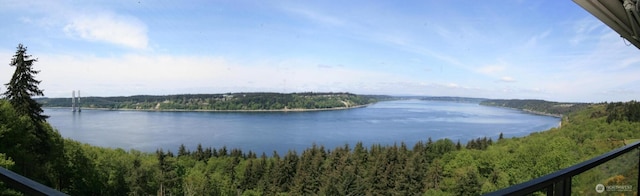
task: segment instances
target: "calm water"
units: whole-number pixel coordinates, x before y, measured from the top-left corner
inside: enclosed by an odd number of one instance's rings
[[[315,143],[330,149],[348,143],[352,146],[360,140],[367,146],[374,143],[389,144],[404,142],[411,146],[421,140],[447,138],[464,142],[470,139],[487,136],[496,139],[502,131],[506,137],[527,135],[532,132],[542,131],[557,126],[559,122],[558,118],[528,114],[520,111],[500,108],[481,106],[477,104],[410,100],[381,102],[365,108],[347,110],[312,112],[237,113],[187,112],[153,112],[85,110],[80,113],[73,113],[68,109],[59,109],[45,108],[45,114],[51,116],[48,120],[64,137],[99,146],[141,150],[151,152],[159,148],[176,152],[181,143],[193,150],[199,142],[205,147],[219,147],[239,148],[246,152],[250,150],[260,153],[265,152],[269,155],[275,150],[282,154],[291,149],[299,152]]]

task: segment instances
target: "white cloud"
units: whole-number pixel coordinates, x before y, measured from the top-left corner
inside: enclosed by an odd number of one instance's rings
[[[451,88],[460,88],[460,85],[459,85],[455,83],[450,83],[446,85],[446,87]]]
[[[477,71],[484,74],[492,74],[500,72],[505,70],[506,68],[506,66],[502,64],[497,64],[499,65],[491,65],[480,67]]]
[[[109,8],[108,4],[100,6],[97,6],[92,3],[86,4],[82,2],[72,2],[63,0],[61,1],[21,1],[13,3],[8,3],[6,7],[1,7],[0,9],[15,10],[21,10],[20,14],[16,15],[18,21],[28,25],[36,25],[43,29],[38,30],[48,38],[59,38],[58,32],[72,38],[85,40],[93,42],[99,42],[137,49],[145,49],[148,45],[147,26],[140,20],[134,16],[118,13],[117,10]]]
[[[592,33],[595,30],[604,26],[600,21],[593,17],[589,16],[587,16],[587,17],[583,19],[576,22],[573,27],[574,33],[573,37],[569,38],[569,43],[573,45],[576,45],[584,41],[593,37]]]
[[[139,13],[126,2],[97,5],[63,0],[34,3],[16,1],[24,5],[14,9],[13,1],[6,6],[0,6],[0,10],[23,10],[32,14],[16,15],[22,26],[40,26],[30,43],[50,42],[50,48],[66,44],[76,45],[67,38],[93,44],[78,44],[78,48],[88,51],[82,55],[62,50],[57,54],[34,53],[40,60],[35,67],[42,70],[37,79],[43,79],[47,96],[68,96],[70,89],[79,89],[94,95],[117,95],[177,93],[202,93],[252,91],[341,91],[378,92],[382,94],[405,93],[428,95],[443,95],[530,98],[549,95],[552,100],[594,100],[623,99],[634,96],[614,89],[635,90],[640,73],[638,52],[633,46],[625,48],[622,39],[590,14],[582,20],[558,23],[540,19],[528,24],[517,18],[488,16],[484,14],[474,14],[485,18],[458,16],[454,13],[432,12],[411,13],[374,5],[350,12],[348,6],[328,7],[303,5],[283,7],[285,14],[266,11],[259,16],[274,16],[262,19],[267,23],[282,25],[280,29],[304,32],[322,30],[309,40],[300,43],[299,51],[320,51],[298,56],[294,53],[269,53],[274,48],[238,39],[238,48],[224,50],[196,51],[203,56],[157,55],[152,50],[138,50],[136,55],[112,56],[109,50],[96,50],[96,43],[138,49],[144,49],[157,44],[170,48],[170,42],[149,39],[147,32],[173,30],[160,24],[147,27],[142,19],[151,18],[156,15],[141,15],[138,19],[135,14],[155,14],[147,7]],[[335,42],[337,50],[324,52],[312,44],[327,41]],[[367,66],[368,59],[390,62],[396,65]],[[232,56],[246,56],[243,60],[214,56],[221,54]],[[0,71],[12,72],[11,66],[0,66]],[[247,49],[250,55],[233,53]],[[251,22],[264,22],[258,19],[250,16]],[[8,75],[0,76],[0,81],[7,81]],[[240,36],[211,39],[235,39]],[[567,18],[575,18],[573,13],[567,13]],[[9,51],[5,58],[9,59],[13,51]],[[192,43],[180,43],[186,48]],[[400,59],[420,59],[405,62]],[[191,33],[199,29],[185,29]],[[253,6],[248,6],[246,11],[252,11]],[[344,52],[342,45],[346,49],[356,50]],[[188,52],[188,48],[175,51]],[[420,70],[412,73],[405,70]]]
[[[631,65],[638,65],[636,64],[640,63],[640,57],[636,56],[629,56],[631,57],[621,59],[619,65],[615,66],[613,66],[613,69],[620,70],[618,69],[623,69],[627,68]]]
[[[319,68],[330,69],[334,67],[332,65],[322,64],[318,64],[317,67]]]
[[[505,77],[501,77],[499,81],[503,82],[510,83],[516,82],[517,81],[513,78],[509,76],[503,76]]]
[[[296,59],[276,60],[244,61],[231,60],[221,57],[194,56],[150,55],[126,55],[117,57],[74,56],[66,55],[39,55],[40,61],[36,68],[42,70],[37,78],[43,81],[42,85],[46,95],[52,97],[67,96],[72,89],[78,89],[88,96],[102,96],[148,94],[210,93],[258,91],[285,92],[326,91],[347,91],[351,92],[367,89],[374,91],[382,90],[377,86],[378,81],[391,80],[402,80],[402,78],[391,74],[350,69],[342,66],[334,66],[330,69],[319,67],[317,62]]]
[[[146,49],[148,44],[147,30],[146,25],[133,17],[124,16],[111,13],[99,13],[95,14],[85,14],[72,17],[68,24],[64,26],[64,31],[67,35],[91,41],[96,41],[109,43],[137,49]]]
[[[551,30],[546,30],[540,34],[533,36],[524,44],[524,47],[529,48],[535,48],[541,40],[543,40],[551,34]]]
[[[312,60],[298,59],[235,60],[222,57],[201,56],[149,55],[132,54],[115,57],[101,57],[81,55],[37,55],[40,61],[36,64],[36,68],[42,71],[36,78],[43,81],[40,87],[45,90],[45,95],[51,97],[68,97],[71,90],[81,90],[85,96],[111,96],[145,94],[215,93],[259,91],[282,92],[329,91],[380,94],[399,94],[501,98],[522,98],[524,94],[530,97],[537,97],[538,93],[518,90],[506,92],[479,87],[477,83],[471,83],[454,79],[444,81],[422,80],[414,80],[390,73],[351,69],[347,66],[333,65],[331,69],[323,68],[323,64]],[[9,74],[0,76],[0,81],[8,81]],[[7,50],[6,55],[12,54]]]
[[[632,89],[637,86],[640,81],[638,77],[640,74],[640,59],[637,58],[639,50],[632,46],[626,46],[621,40],[618,34],[607,28],[602,28],[602,31],[593,29],[599,24],[591,24],[594,26],[588,25],[580,26],[580,28],[576,28],[576,32],[584,33],[581,42],[590,45],[577,48],[573,55],[564,56],[553,61],[543,62],[546,66],[553,67],[554,72],[546,72],[543,80],[536,81],[537,86],[541,86],[557,97],[561,97],[565,100],[574,101],[627,101],[633,99],[637,99],[637,94],[625,93],[620,93],[619,89]]]
[[[636,95],[640,94],[640,92],[636,90],[628,89],[609,89],[611,90],[606,90],[601,93],[603,94],[610,95],[614,94],[613,95],[619,94],[626,95]]]

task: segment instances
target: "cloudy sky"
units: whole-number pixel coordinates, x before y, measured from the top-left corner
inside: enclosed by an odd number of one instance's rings
[[[626,101],[640,98],[640,50],[628,45],[620,36],[570,0],[510,1],[402,1],[276,1],[167,1],[131,0],[85,1],[34,1],[0,0],[0,63],[0,82],[8,82],[14,69],[9,64],[19,42],[28,47],[28,53],[39,59],[34,68],[42,71],[37,76],[47,97],[69,97],[72,90],[81,90],[84,96],[113,96],[147,94],[158,95],[192,93],[262,92],[349,92],[364,94],[457,96],[493,98],[531,98],[558,101],[598,102],[603,101]]]

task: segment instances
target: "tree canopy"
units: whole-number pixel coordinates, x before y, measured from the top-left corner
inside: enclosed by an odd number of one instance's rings
[[[32,99],[32,96],[44,96],[43,91],[37,88],[41,81],[36,80],[35,76],[39,71],[34,70],[32,66],[38,60],[32,58],[27,53],[27,48],[21,44],[19,44],[16,52],[11,61],[10,65],[15,67],[15,71],[9,83],[5,84],[7,90],[3,94],[6,98],[19,114],[29,116],[30,119],[35,122],[44,122],[48,116],[42,115],[43,111],[41,107],[41,104]]]
[[[481,105],[490,106],[504,107],[518,109],[528,112],[544,115],[548,115],[560,117],[583,109],[590,105],[589,103],[572,103],[554,102],[542,100],[524,99],[491,99],[480,102]]]
[[[84,97],[81,106],[85,108],[118,109],[141,110],[190,110],[225,111],[289,111],[312,110],[320,110],[342,108],[351,108],[373,103],[385,96],[359,95],[348,93],[335,93],[331,92],[327,93],[312,92],[300,93],[275,93],[255,92],[253,93],[202,94],[187,94],[158,96],[144,95],[121,97]],[[71,103],[70,98],[39,98],[38,101],[48,107],[69,107]]]
[[[184,145],[177,149],[177,153],[160,149],[153,153],[96,147],[69,140],[65,142],[65,159],[69,160],[65,166],[63,191],[79,195],[167,194],[180,195],[379,195],[480,195],[539,177],[599,155],[624,144],[625,139],[640,137],[638,130],[640,123],[623,120],[606,123],[607,115],[593,116],[594,113],[606,112],[607,105],[601,104],[591,106],[565,117],[563,126],[520,138],[503,138],[495,141],[491,138],[483,137],[468,141],[465,145],[446,139],[433,140],[429,138],[412,146],[402,142],[388,146],[376,144],[365,146],[361,143],[352,146],[348,145],[327,149],[321,145],[313,145],[301,152],[290,151],[282,156],[275,152],[270,156],[235,149],[204,147],[199,145],[194,149],[187,149]],[[574,187],[577,192],[588,194],[593,190],[593,184],[610,184],[631,183],[627,180],[638,174],[616,167],[609,169],[590,170],[588,174],[576,176]],[[634,165],[622,161],[621,165]]]

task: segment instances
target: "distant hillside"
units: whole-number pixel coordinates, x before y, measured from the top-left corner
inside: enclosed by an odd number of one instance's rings
[[[454,102],[473,103],[479,103],[488,99],[483,98],[478,98],[460,97],[424,97],[420,99],[422,100],[433,101],[449,101]]]
[[[463,97],[443,96],[393,96],[392,98],[395,100],[401,100],[414,99],[428,101],[442,101],[453,102],[472,103],[480,103],[480,102],[488,99],[484,98],[479,98]]]
[[[511,108],[518,109],[525,111],[544,115],[548,115],[561,117],[562,116],[585,108],[592,104],[584,103],[569,103],[553,102],[541,100],[525,99],[526,100],[514,99],[509,100],[497,99],[491,99],[480,102],[481,105]]]
[[[310,110],[344,108],[357,107],[372,103],[389,96],[358,95],[347,93],[291,93],[287,94],[277,93],[229,93],[225,94],[190,94],[158,96],[148,95],[144,95],[121,97],[83,97],[81,100],[81,107],[86,108],[115,109],[150,110],[200,110],[223,111],[245,111],[294,110]],[[38,98],[37,101],[45,107],[71,107],[71,98]]]

